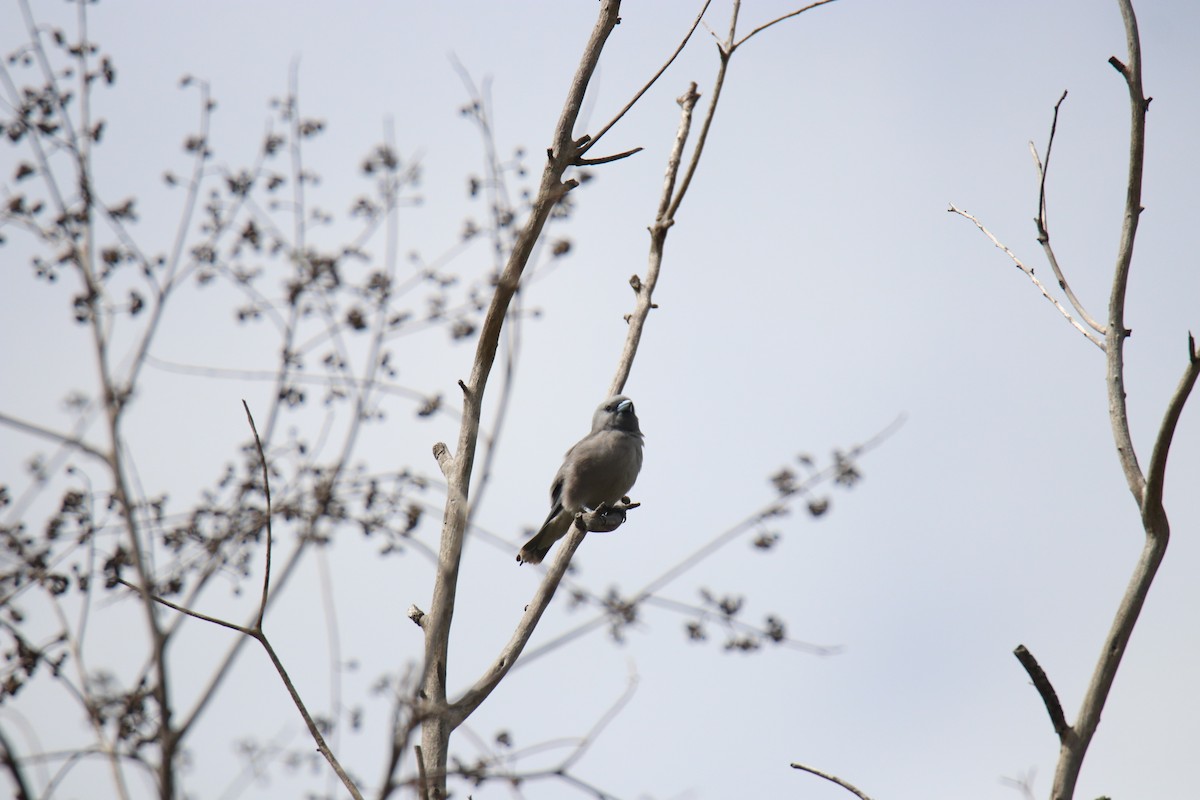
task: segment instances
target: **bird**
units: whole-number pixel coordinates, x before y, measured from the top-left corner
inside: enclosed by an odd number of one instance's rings
[[[553,544],[568,532],[578,512],[616,503],[628,493],[637,479],[643,460],[643,437],[633,402],[625,395],[616,395],[604,401],[594,412],[591,432],[568,450],[550,488],[551,509],[539,531],[520,549],[516,559],[519,563],[541,563]]]

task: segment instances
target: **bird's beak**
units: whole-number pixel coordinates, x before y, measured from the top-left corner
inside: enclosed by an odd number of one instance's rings
[[[632,401],[628,400],[622,400],[618,405],[616,409],[616,413],[624,413],[631,410],[633,406]]]

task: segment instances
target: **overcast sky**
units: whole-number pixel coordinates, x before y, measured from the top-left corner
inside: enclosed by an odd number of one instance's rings
[[[1047,794],[1059,748],[1042,703],[1011,651],[1022,642],[1040,659],[1072,720],[1143,540],[1138,515],[1117,462],[1107,415],[1103,358],[968,221],[945,212],[951,202],[976,215],[1045,279],[1051,275],[1035,239],[1038,183],[1027,142],[1044,149],[1054,105],[1065,89],[1048,190],[1056,250],[1076,293],[1095,316],[1105,314],[1124,197],[1129,112],[1125,84],[1106,59],[1126,53],[1116,2],[1011,0],[1004,3],[841,1],[766,31],[735,54],[706,154],[670,237],[656,300],[628,386],[646,433],[646,465],[633,494],[643,505],[615,535],[590,537],[577,555],[583,584],[632,592],[773,497],[768,475],[805,452],[822,461],[906,416],[903,427],[859,463],[865,478],[816,522],[799,512],[777,523],[781,544],[765,555],[742,538],[673,583],[661,596],[695,605],[699,588],[745,596],[751,621],[778,614],[793,639],[841,648],[827,657],[772,646],[748,656],[686,641],[683,616],[650,607],[620,646],[599,630],[513,673],[467,724],[483,743],[507,729],[520,747],[585,734],[637,677],[633,696],[572,771],[619,798],[849,797],[842,789],[787,768],[795,760],[839,774],[876,798],[1019,798],[1002,780],[1034,773],[1037,796]],[[422,163],[421,204],[399,215],[404,248],[431,256],[453,246],[468,214],[467,176],[483,169],[478,133],[458,111],[468,98],[453,59],[490,91],[499,152],[523,147],[535,176],[596,8],[596,2],[125,2],[91,7],[91,34],[115,60],[119,81],[95,100],[108,125],[95,167],[106,198],[138,195],[144,250],[168,249],[181,196],[162,187],[161,173],[187,169],[180,143],[197,126],[197,92],[178,88],[185,73],[207,80],[217,104],[210,135],[217,163],[236,168],[252,159],[297,59],[302,114],[326,121],[304,158],[324,178],[309,198],[341,215],[365,186],[357,166],[390,126],[401,157]],[[470,685],[508,637],[542,573],[512,562],[524,529],[542,520],[550,477],[609,385],[633,300],[627,279],[645,269],[648,234],[683,91],[694,80],[705,103],[718,65],[710,33],[704,30],[599,149],[643,153],[593,170],[595,178],[574,193],[575,217],[552,233],[572,239],[571,255],[522,294],[540,316],[525,322],[511,413],[478,523],[513,546],[470,540],[464,564],[448,674],[452,689]],[[1195,254],[1200,6],[1187,2],[1138,4],[1150,111],[1143,215],[1128,294],[1127,384],[1134,439],[1143,464],[1184,363],[1187,330],[1200,331],[1200,275]],[[1193,401],[1178,427],[1164,496],[1174,535],[1085,763],[1077,797],[1178,798],[1192,791],[1200,725],[1200,491],[1200,415]],[[318,584],[333,581],[342,657],[359,665],[341,676],[342,703],[365,707],[364,731],[339,740],[347,765],[372,788],[382,770],[387,709],[369,687],[421,654],[421,634],[402,614],[411,603],[428,608],[431,579],[426,560],[376,557],[377,547],[350,535],[299,573],[267,622],[312,707],[328,714],[332,682]],[[270,384],[215,380],[149,368],[129,432],[146,492],[192,503],[246,438],[240,398],[265,409]],[[64,288],[32,280],[27,243],[8,236],[0,314],[2,410],[50,426],[67,426],[62,397],[93,385],[90,359]],[[304,728],[262,654],[248,650],[192,740],[186,787],[193,797],[221,797],[239,763],[231,741],[253,736],[307,750]],[[628,2],[601,62],[577,133],[592,132],[632,96],[679,42],[698,4]],[[269,369],[274,351],[252,348],[226,308],[196,290],[167,323],[152,355],[167,362]],[[454,413],[418,421],[412,400],[394,396],[354,454],[372,469],[438,474],[429,447],[457,438]],[[402,383],[455,400],[473,351],[436,330],[396,348]],[[24,717],[45,745],[86,731],[83,719],[34,692],[0,714]],[[183,698],[231,635],[199,626],[177,644]],[[23,461],[47,445],[0,426],[0,482],[24,487]],[[313,781],[275,766],[269,780],[240,786],[240,797],[292,796]],[[558,597],[531,647],[587,618]],[[775,1],[744,3],[744,31],[796,6]],[[475,279],[491,265],[482,241],[447,268]],[[20,43],[19,7],[7,0],[0,35],[5,53]],[[521,788],[529,799],[574,796],[562,783],[540,780]],[[249,599],[216,590],[206,602],[240,619]],[[81,768],[61,797],[90,797],[86,782],[108,774]],[[70,6],[38,0],[39,18],[69,24]],[[0,174],[8,182],[23,152],[0,147]],[[469,791],[474,798],[512,797],[512,788],[494,782]],[[520,770],[558,763],[562,748],[528,756]],[[728,3],[715,2],[707,17],[714,31],[728,28]],[[453,749],[465,758],[486,752],[461,734]],[[341,222],[318,235],[344,242],[355,229]],[[436,549],[437,521],[428,519],[418,535]]]

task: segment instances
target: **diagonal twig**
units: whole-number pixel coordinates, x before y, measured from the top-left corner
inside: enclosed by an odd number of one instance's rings
[[[1019,645],[1014,651],[1014,655],[1025,669],[1043,700],[1051,719],[1053,727],[1061,742],[1065,740],[1070,731],[1064,712],[1056,692],[1047,675],[1030,651],[1023,645]]]
[[[789,765],[794,769],[800,770],[815,775],[833,783],[845,789],[853,794],[861,800],[872,800],[867,794],[848,782],[836,776],[813,767],[794,762]]]
[[[1042,294],[1066,319],[1069,323],[1099,348],[1105,350],[1105,343],[1092,331],[1087,328],[1081,323],[1054,297],[1049,293],[1044,285],[1036,276],[1033,269],[1027,266],[1006,246],[995,237],[976,217],[950,203],[948,212],[957,214],[973,222],[976,226],[995,246],[1003,251],[1021,271],[1025,273]]]
[[[746,43],[750,38],[767,29],[788,19],[792,18],[812,9],[836,1],[834,0],[819,0],[806,6],[785,14],[759,26],[752,30],[733,45],[734,49]]]
[[[690,40],[696,29],[701,22],[712,0],[705,0],[693,23],[676,49],[663,65],[620,111],[580,148],[579,155],[583,155],[589,150],[631,109],[665,72],[679,55]],[[632,155],[636,150],[630,152],[626,155]]]

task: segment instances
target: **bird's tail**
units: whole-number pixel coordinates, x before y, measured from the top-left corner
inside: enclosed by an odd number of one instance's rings
[[[516,558],[519,564],[529,563],[534,564],[541,563],[553,545],[567,533],[574,516],[560,509],[559,512],[549,517],[538,532],[521,548]]]

